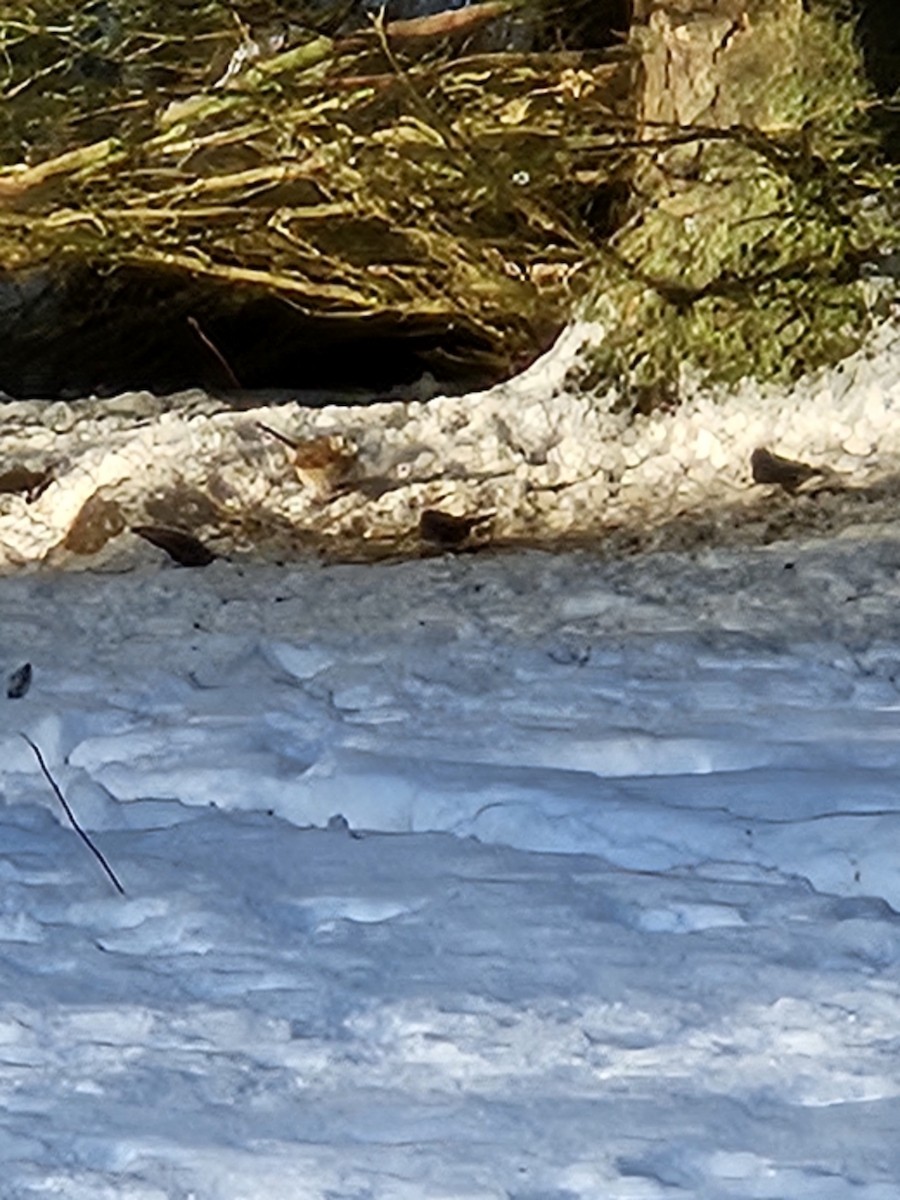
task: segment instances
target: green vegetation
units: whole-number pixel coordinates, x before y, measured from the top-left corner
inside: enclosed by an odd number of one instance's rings
[[[494,52],[478,43],[497,22],[516,18],[516,0],[493,0],[458,13],[385,26],[369,20],[345,32],[266,23],[278,5],[256,2],[252,23],[218,0],[103,0],[61,20],[57,0],[0,2],[0,266],[13,270],[67,262],[175,275],[196,285],[200,312],[215,304],[238,308],[250,296],[279,297],[296,312],[340,322],[384,320],[441,338],[448,328],[465,331],[469,353],[497,375],[513,369],[567,319],[572,307],[572,287],[593,247],[579,215],[595,191],[598,151],[612,173],[623,158],[611,114],[629,107],[631,63],[588,51]]]
[[[718,113],[715,128],[701,120],[689,127],[661,124],[644,154],[646,187],[632,219],[613,237],[599,269],[592,309],[610,332],[592,362],[595,376],[626,379],[637,406],[673,396],[683,364],[714,379],[732,382],[746,375],[787,381],[810,369],[839,359],[859,347],[875,314],[860,275],[862,264],[898,241],[896,204],[890,204],[897,172],[883,161],[871,118],[876,103],[864,75],[851,24],[827,2],[806,11],[787,3],[763,5],[752,15],[746,53],[735,55],[716,81],[732,110]]]
[[[881,161],[870,94],[851,27],[836,0],[818,0],[807,13],[798,0],[747,0],[738,19],[674,5],[605,49],[569,48],[553,33],[554,9],[535,0],[496,0],[417,21],[346,23],[347,7],[282,22],[276,0],[254,0],[252,11],[215,0],[101,0],[67,15],[57,0],[0,0],[0,269],[99,265],[112,281],[120,268],[189,281],[201,311],[241,308],[249,296],[278,297],[296,313],[346,324],[383,322],[440,337],[453,328],[468,356],[498,376],[517,367],[585,302],[609,332],[594,361],[594,374],[625,380],[640,397],[671,396],[684,363],[724,380],[751,374],[784,379],[844,355],[860,343],[872,318],[859,271],[866,258],[898,241],[889,196],[897,171]],[[528,50],[503,50],[505,33],[518,20],[544,31]],[[581,5],[571,23],[582,27],[590,7]]]

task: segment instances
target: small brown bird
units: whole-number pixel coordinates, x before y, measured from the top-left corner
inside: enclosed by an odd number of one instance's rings
[[[773,453],[761,447],[754,450],[751,456],[751,470],[754,483],[777,485],[793,495],[810,478],[826,475],[824,471],[804,463],[786,458]]]
[[[340,489],[345,488],[355,480],[359,465],[358,450],[342,437],[334,435],[326,435],[304,440],[295,440],[258,421],[258,427],[293,450],[293,465],[298,479],[321,500],[327,500]]]
[[[131,526],[131,531],[145,540],[165,551],[174,562],[185,567],[204,567],[214,561],[217,556],[195,537],[183,531],[166,527],[151,525]]]
[[[51,468],[45,467],[37,471],[17,464],[8,468],[0,473],[0,493],[17,493],[24,494],[27,503],[31,503],[42,494],[53,480],[54,476]]]
[[[434,509],[426,509],[421,512],[419,522],[419,534],[423,541],[449,548],[459,547],[466,541],[474,529],[492,520],[497,513],[493,512],[472,517],[460,517]]]

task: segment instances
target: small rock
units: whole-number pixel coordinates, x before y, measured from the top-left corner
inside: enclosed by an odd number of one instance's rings
[[[103,496],[99,491],[95,491],[88,498],[80,509],[62,543],[65,549],[76,555],[90,555],[98,552],[110,540],[122,532],[125,526],[125,520],[119,505],[114,501]]]
[[[7,697],[11,699],[20,699],[26,695],[31,685],[33,675],[31,663],[27,662],[11,673],[8,678],[7,689]]]

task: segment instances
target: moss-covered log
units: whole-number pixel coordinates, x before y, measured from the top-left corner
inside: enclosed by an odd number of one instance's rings
[[[632,181],[639,199],[632,220],[615,234],[598,280],[595,310],[605,318],[611,334],[597,356],[596,371],[629,380],[638,404],[671,397],[684,364],[726,381],[748,374],[788,380],[823,363],[835,361],[859,346],[870,327],[872,301],[861,280],[863,263],[874,260],[897,235],[889,199],[891,174],[882,162],[870,117],[874,104],[851,23],[837,18],[830,0],[807,6],[799,0],[724,0],[712,9],[693,0],[637,0],[632,45],[640,56],[638,117],[641,146]]]

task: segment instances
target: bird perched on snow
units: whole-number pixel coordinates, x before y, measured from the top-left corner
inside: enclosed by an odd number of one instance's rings
[[[326,500],[352,484],[356,477],[359,465],[358,449],[345,438],[337,435],[319,436],[304,440],[296,440],[258,421],[258,427],[293,450],[293,466],[298,479],[320,500]]]
[[[419,522],[419,534],[423,541],[449,548],[459,547],[466,541],[474,529],[492,520],[496,514],[492,512],[472,517],[460,517],[434,509],[426,509],[421,512]]]
[[[783,457],[761,447],[754,450],[751,456],[751,472],[755,483],[776,485],[793,494],[806,482],[813,477],[826,475],[824,471],[804,463]]]

